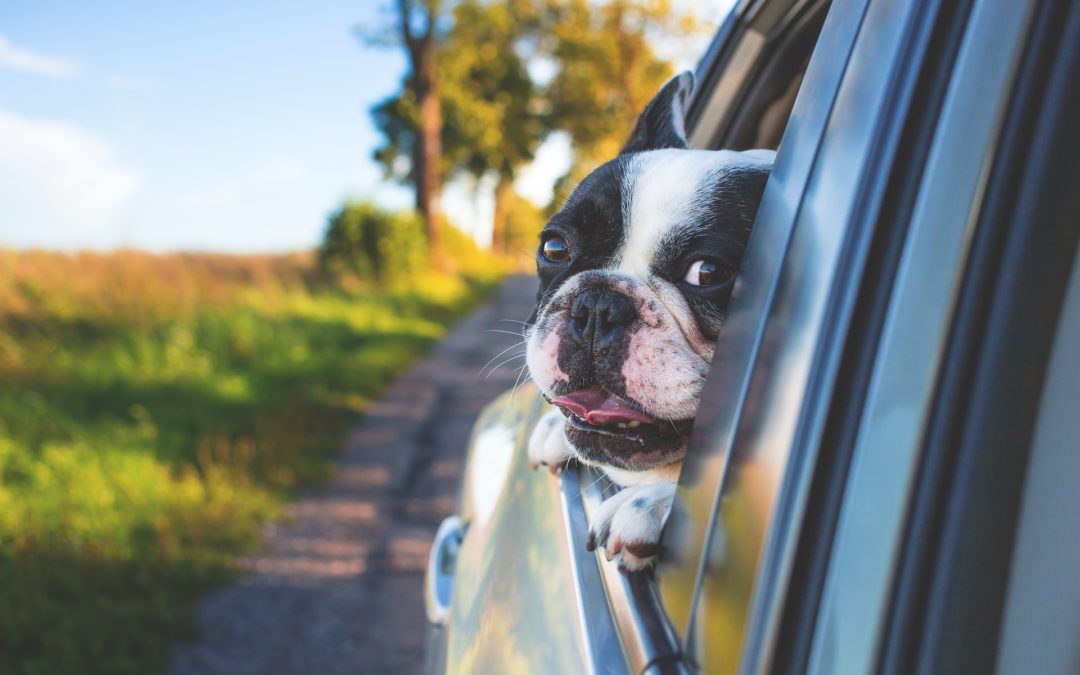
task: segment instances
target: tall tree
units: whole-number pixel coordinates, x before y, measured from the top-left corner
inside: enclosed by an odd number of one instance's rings
[[[416,206],[425,222],[431,256],[436,266],[445,268],[447,263],[443,249],[442,220],[439,198],[441,187],[440,165],[441,159],[441,137],[443,122],[438,71],[438,49],[441,0],[397,0],[398,30],[409,61],[410,71],[405,84],[411,94],[416,124],[412,155]]]
[[[377,105],[371,112],[385,139],[375,155],[392,177],[417,185],[418,207],[425,216],[438,210],[429,200],[438,194],[439,180],[462,172],[477,178],[494,175],[496,181],[492,247],[502,252],[506,247],[506,225],[514,195],[512,184],[521,167],[531,161],[544,135],[560,129],[572,136],[576,162],[557,188],[579,179],[599,162],[616,154],[641,110],[672,72],[670,65],[653,51],[652,40],[680,34],[687,26],[668,0],[453,0],[452,11],[429,0],[398,0],[402,18],[423,8],[427,14],[402,23],[403,34],[413,31],[412,44],[425,40],[435,64],[434,71],[423,71],[416,57],[403,91]],[[546,64],[549,76],[539,81],[530,74],[530,64]],[[431,142],[431,119],[438,116],[439,136]],[[419,73],[426,72],[436,87],[420,83]],[[425,110],[420,91],[428,92],[426,101],[438,111]],[[436,160],[430,153],[435,147],[442,152]]]
[[[628,137],[639,114],[673,72],[671,64],[657,54],[653,45],[661,40],[682,39],[700,29],[689,15],[677,11],[671,0],[546,0],[545,27],[551,59],[557,64],[557,71],[547,87],[546,96],[550,112],[547,121],[549,127],[569,132],[574,150],[574,164],[557,185],[556,192],[563,193],[601,162],[614,157]]]
[[[528,73],[526,47],[535,39],[536,23],[538,0],[461,0],[455,4],[446,29],[437,43],[436,73],[442,123],[439,140],[442,155],[438,165],[440,178],[466,173],[477,179],[492,175],[496,180],[493,249],[505,250],[505,225],[513,182],[519,168],[531,160],[544,133],[537,87]],[[375,155],[391,177],[419,185],[421,164],[415,160],[420,150],[422,110],[413,87],[408,85],[401,93],[382,102],[373,111],[374,120],[386,139]]]
[[[533,41],[537,24],[528,18],[529,4],[518,0],[462,0],[455,8],[440,67],[445,87],[443,92],[447,123],[443,133],[445,153],[452,169],[466,172],[478,178],[490,175],[495,177],[492,249],[506,254],[506,227],[513,191],[513,183],[519,169],[532,160],[545,132],[538,89],[528,71],[526,50]]]

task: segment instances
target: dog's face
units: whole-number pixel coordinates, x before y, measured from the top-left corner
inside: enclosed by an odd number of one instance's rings
[[[545,396],[563,411],[566,418],[566,435],[582,462],[632,471],[644,471],[682,459],[734,280],[772,162],[772,151],[688,151],[682,119],[693,81],[688,72],[670,81],[647,107],[623,153],[585,178],[543,231],[537,257],[540,291],[528,334],[527,357],[531,375]]]

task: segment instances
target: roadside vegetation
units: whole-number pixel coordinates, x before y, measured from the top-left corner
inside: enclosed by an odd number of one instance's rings
[[[377,286],[355,250],[278,256],[158,255],[136,252],[62,254],[0,251],[0,673],[145,673],[164,670],[173,640],[194,636],[193,604],[198,593],[230,577],[238,556],[257,545],[260,524],[272,516],[298,483],[324,476],[348,426],[396,375],[444,334],[449,324],[480,301],[499,279],[503,264],[455,237],[461,267],[454,276],[430,273],[422,258],[401,262],[409,247],[378,251],[388,276]]]

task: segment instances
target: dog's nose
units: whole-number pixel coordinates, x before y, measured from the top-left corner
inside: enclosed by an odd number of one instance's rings
[[[571,336],[584,347],[603,347],[608,345],[624,332],[625,328],[637,318],[636,311],[627,296],[609,290],[587,289],[576,296],[571,305],[569,327]]]

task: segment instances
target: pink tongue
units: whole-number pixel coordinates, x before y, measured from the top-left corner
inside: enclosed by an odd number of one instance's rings
[[[600,389],[583,389],[556,398],[552,401],[553,405],[562,408],[592,424],[598,425],[622,422],[635,421],[646,423],[652,423],[656,420],[648,415],[632,408],[624,401],[618,397]]]

